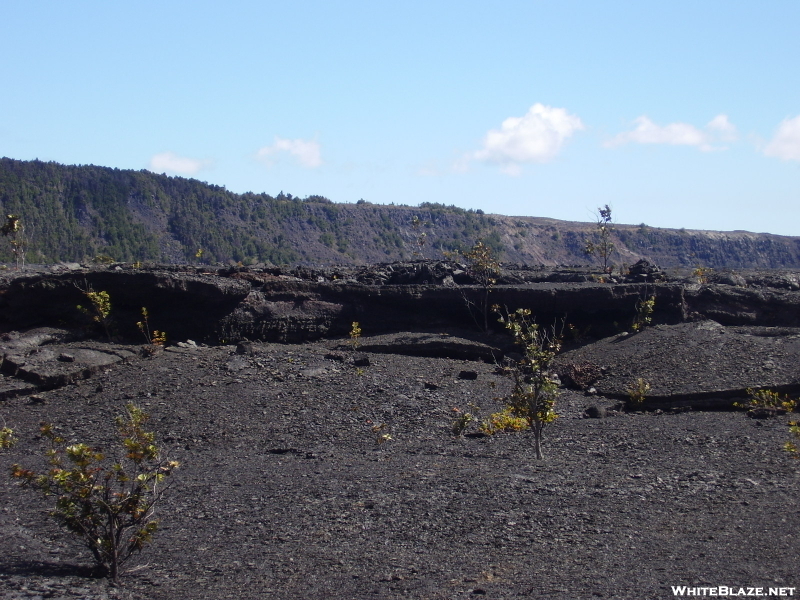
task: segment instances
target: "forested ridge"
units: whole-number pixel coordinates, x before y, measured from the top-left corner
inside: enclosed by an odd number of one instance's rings
[[[376,205],[362,200],[353,204],[336,204],[322,196],[299,198],[282,192],[274,197],[264,193],[238,194],[197,180],[139,171],[2,158],[0,162],[0,209],[3,215],[18,215],[25,227],[27,261],[35,263],[102,260],[185,263],[358,264],[417,258],[441,258],[444,252],[470,247],[479,237],[496,250],[504,261],[531,264],[586,264],[593,261],[584,252],[586,238],[592,235],[594,225],[542,218],[500,216],[433,203],[412,206]],[[643,257],[667,266],[747,267],[800,267],[800,238],[741,232],[712,232],[659,229],[644,225],[616,225],[613,234],[615,249],[612,262],[628,265]],[[13,262],[10,245],[0,238],[0,262]]]

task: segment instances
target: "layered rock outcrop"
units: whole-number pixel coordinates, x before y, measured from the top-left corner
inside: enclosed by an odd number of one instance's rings
[[[489,319],[493,331],[481,333],[484,290],[472,281],[463,265],[422,261],[368,268],[284,271],[279,269],[155,267],[144,270],[121,266],[109,268],[71,268],[6,276],[0,284],[0,326],[7,333],[2,345],[5,394],[13,395],[69,383],[117,361],[131,359],[137,353],[110,342],[145,343],[138,326],[143,306],[149,311],[149,328],[166,331],[169,342],[192,340],[212,344],[258,341],[293,343],[346,336],[355,320],[361,323],[367,351],[433,355],[494,361],[511,349],[500,325]],[[601,395],[622,398],[634,377],[646,377],[653,386],[651,402],[728,403],[749,387],[769,386],[788,391],[800,390],[793,365],[800,362],[800,278],[793,272],[753,272],[709,274],[700,284],[695,277],[668,277],[653,265],[641,264],[624,277],[593,273],[587,269],[508,268],[490,292],[490,303],[509,308],[529,307],[539,323],[563,326],[569,351],[559,359],[562,365],[587,363],[603,374],[594,385]],[[86,304],[86,290],[107,291],[112,305],[111,328],[102,333],[78,306]],[[641,301],[655,297],[654,326],[627,338]],[[80,341],[92,337],[106,340],[104,346]],[[398,332],[418,332],[400,337]],[[23,337],[13,331],[29,331]]]

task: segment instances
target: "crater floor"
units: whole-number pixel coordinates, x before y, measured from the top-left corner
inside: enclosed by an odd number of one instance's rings
[[[234,347],[173,348],[146,359],[112,364],[89,379],[35,395],[14,397],[0,403],[0,414],[21,442],[0,454],[2,471],[13,463],[43,468],[42,443],[36,436],[40,420],[55,423],[65,437],[111,447],[114,419],[130,401],[148,410],[151,425],[169,456],[183,463],[159,512],[161,527],[152,545],[136,558],[119,589],[85,575],[90,556],[45,516],[49,503],[3,476],[0,485],[0,598],[258,599],[444,598],[673,598],[670,585],[800,587],[796,558],[800,531],[800,462],[783,451],[791,415],[756,421],[739,412],[626,413],[599,419],[581,418],[590,403],[611,407],[612,401],[564,390],[558,402],[559,419],[545,430],[545,461],[536,461],[529,433],[453,438],[454,409],[478,405],[483,417],[497,410],[509,384],[490,363],[383,353],[368,354],[369,366],[352,366],[350,352],[333,340],[299,345],[253,344],[253,353],[237,354]],[[464,370],[476,372],[475,380],[458,377]]]

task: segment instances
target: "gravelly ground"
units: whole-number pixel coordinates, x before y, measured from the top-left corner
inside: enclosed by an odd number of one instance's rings
[[[117,366],[91,380],[43,394],[44,403],[29,403],[25,396],[0,404],[0,414],[22,439],[16,447],[0,455],[0,467],[37,464],[41,443],[33,438],[39,420],[51,420],[76,439],[107,443],[112,419],[131,400],[150,411],[153,427],[172,457],[181,461],[174,488],[160,510],[162,528],[118,589],[86,576],[87,555],[43,516],[48,504],[3,476],[0,485],[0,598],[121,598],[146,600],[249,598],[303,599],[374,598],[672,598],[671,585],[800,586],[797,555],[800,544],[800,464],[780,449],[789,438],[786,417],[756,422],[739,413],[622,414],[604,419],[581,419],[585,406],[603,401],[565,390],[558,405],[561,418],[546,431],[546,460],[537,462],[527,433],[455,439],[449,434],[455,408],[477,403],[487,415],[509,384],[489,364],[388,354],[370,355],[371,365],[361,369],[327,358],[332,342],[296,346],[256,345],[255,356],[237,355],[228,347],[166,352],[147,360]],[[379,445],[372,428],[383,423],[392,439]],[[475,381],[457,378],[464,369],[478,372]]]

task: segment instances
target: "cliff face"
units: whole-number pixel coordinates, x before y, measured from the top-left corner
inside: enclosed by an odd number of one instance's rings
[[[214,270],[185,267],[161,267],[144,270],[122,267],[78,269],[68,272],[7,275],[0,283],[0,331],[48,326],[100,331],[78,306],[87,304],[86,290],[109,293],[114,338],[144,341],[136,325],[145,306],[150,314],[150,328],[166,331],[171,341],[191,339],[212,343],[256,340],[293,343],[330,337],[346,337],[353,321],[360,321],[370,334],[412,331],[479,330],[475,323],[481,322],[482,290],[454,263],[417,262],[358,269],[296,270],[235,268]],[[666,280],[663,274],[634,276],[601,283],[591,271],[547,269],[531,270],[508,270],[491,292],[490,305],[531,308],[540,323],[564,322],[576,335],[607,336],[629,327],[642,298],[656,296],[655,322],[666,325],[709,318],[728,326],[800,327],[800,282],[796,273],[712,274],[704,285],[692,280]]]
[[[214,345],[236,343],[238,352],[246,354],[254,342],[304,343],[331,339],[330,348],[344,349],[354,321],[360,322],[363,335],[361,351],[496,362],[516,347],[492,314],[484,332],[484,292],[457,263],[416,262],[368,268],[290,271],[235,268],[215,270],[173,267],[148,269],[94,268],[51,273],[7,274],[0,279],[0,400],[62,386],[93,375],[119,362],[132,360],[146,339],[138,325],[146,306],[149,330],[165,332],[171,351],[196,351],[198,342]],[[800,391],[796,366],[800,353],[800,280],[797,273],[755,272],[710,274],[701,285],[695,278],[670,280],[661,272],[633,273],[622,279],[574,269],[510,269],[491,287],[489,305],[531,309],[537,323],[560,330],[568,351],[559,357],[558,373],[586,388],[596,381],[601,395],[624,399],[631,382],[644,375],[653,386],[652,402],[697,406],[728,406],[752,387],[766,386],[793,393]],[[88,291],[108,293],[111,314],[99,322],[79,306],[89,306]],[[642,301],[653,298],[652,324],[632,335],[634,318],[640,324]],[[346,360],[340,352],[332,360]]]
[[[448,251],[468,249],[481,238],[506,262],[533,265],[584,265],[594,261],[583,252],[587,241],[594,233],[595,225],[532,217],[509,217],[427,203],[418,207],[374,205],[364,201],[354,204],[335,204],[318,195],[301,200],[289,194],[235,194],[221,187],[183,178],[91,166],[67,166],[51,163],[18,161],[0,158],[0,214],[20,215],[28,236],[27,261],[33,263],[103,260],[209,264],[234,262],[248,264],[360,265],[417,258],[442,259]],[[609,258],[614,265],[630,265],[643,257],[664,267],[757,268],[800,268],[800,238],[741,232],[694,231],[659,229],[646,226],[616,225],[611,236],[615,250]],[[0,244],[0,261],[12,261],[9,243]]]

